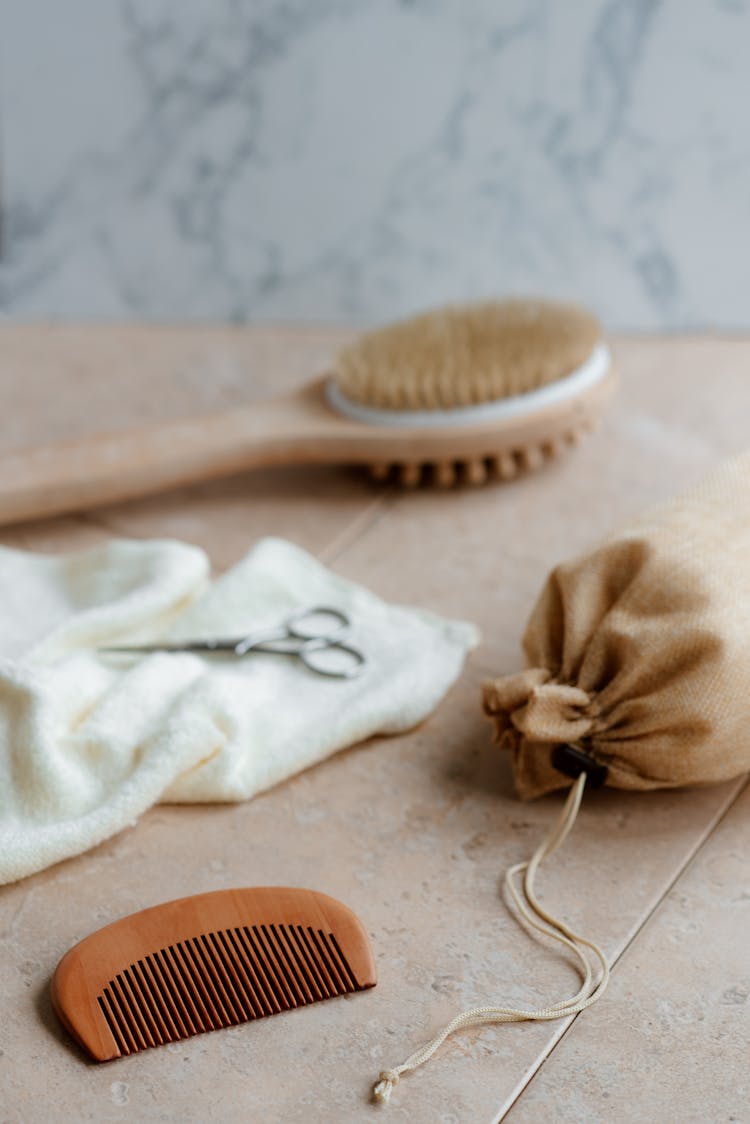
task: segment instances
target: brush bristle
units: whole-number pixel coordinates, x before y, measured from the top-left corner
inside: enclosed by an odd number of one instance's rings
[[[573,372],[587,360],[601,337],[599,322],[588,312],[577,306],[538,300],[507,300],[436,310],[366,334],[339,354],[332,371],[338,388],[351,402],[375,408],[401,410],[451,409],[491,402],[533,391]]]

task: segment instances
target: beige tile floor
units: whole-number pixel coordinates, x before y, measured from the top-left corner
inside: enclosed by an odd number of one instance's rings
[[[739,339],[616,340],[623,391],[602,428],[568,459],[512,485],[448,494],[379,491],[347,470],[263,472],[66,519],[0,530],[0,543],[54,552],[112,535],[176,535],[207,547],[218,570],[231,565],[261,534],[284,534],[380,594],[478,621],[486,638],[455,689],[430,721],[414,733],[357,747],[244,806],[155,807],[137,826],[83,856],[0,891],[0,1121],[367,1121],[380,1114],[394,1121],[488,1124],[507,1113],[520,1120],[746,1120],[749,964],[746,922],[750,888],[742,781],[703,791],[630,795],[605,791],[588,797],[572,839],[542,880],[543,899],[618,957],[610,993],[573,1024],[516,1025],[473,1031],[448,1044],[430,1066],[404,1079],[385,1111],[367,1103],[369,1084],[382,1066],[399,1061],[463,1006],[489,1000],[532,1003],[565,993],[574,979],[570,969],[519,931],[503,906],[498,883],[504,867],[529,853],[560,805],[556,797],[521,805],[477,703],[481,678],[518,668],[520,630],[547,569],[647,503],[684,486],[720,457],[744,445],[750,343]],[[48,978],[63,950],[95,927],[148,904],[202,890],[260,882],[318,886],[345,900],[362,916],[373,938],[381,975],[376,991],[99,1066],[88,1065],[59,1030],[48,1004]],[[231,404],[318,372],[347,333],[332,329],[274,330],[59,328],[6,327],[0,331],[0,386],[13,418],[0,437],[3,447]]]
[[[541,1120],[582,1124],[615,1119],[681,1121],[686,1124],[750,1120],[750,1075],[748,1067],[750,984],[750,790],[745,789],[627,950],[615,974],[607,1000],[576,1021],[544,1066],[540,1068],[507,1118],[510,1124],[534,1124]]]

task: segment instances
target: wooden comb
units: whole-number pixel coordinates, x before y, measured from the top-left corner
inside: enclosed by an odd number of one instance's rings
[[[110,924],[76,944],[60,961],[51,983],[52,1005],[65,1028],[96,1061],[106,1061],[152,1047],[376,985],[376,968],[366,932],[358,918],[343,904],[325,894],[301,889],[272,887],[223,890],[192,896],[149,908]]]

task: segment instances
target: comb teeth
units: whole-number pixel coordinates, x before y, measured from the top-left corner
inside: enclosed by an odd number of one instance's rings
[[[362,990],[334,934],[308,925],[272,923],[223,929],[188,938],[148,954],[110,979],[96,1000],[121,1056],[152,1047],[334,997]]]

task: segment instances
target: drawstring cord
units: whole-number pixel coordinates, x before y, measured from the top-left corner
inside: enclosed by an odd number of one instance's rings
[[[537,899],[534,888],[536,874],[543,861],[557,851],[571,831],[579,811],[586,781],[586,774],[582,771],[572,787],[559,818],[529,861],[516,864],[505,873],[505,885],[519,915],[528,926],[563,945],[577,957],[581,968],[582,983],[577,993],[570,998],[537,1010],[530,1010],[496,1006],[481,1006],[464,1011],[447,1024],[433,1039],[418,1049],[403,1064],[382,1071],[373,1088],[373,1096],[377,1101],[386,1102],[403,1074],[426,1063],[451,1034],[463,1028],[482,1025],[526,1021],[545,1021],[571,1016],[592,1005],[603,993],[609,980],[610,966],[602,949],[590,940],[574,932],[544,909]]]

